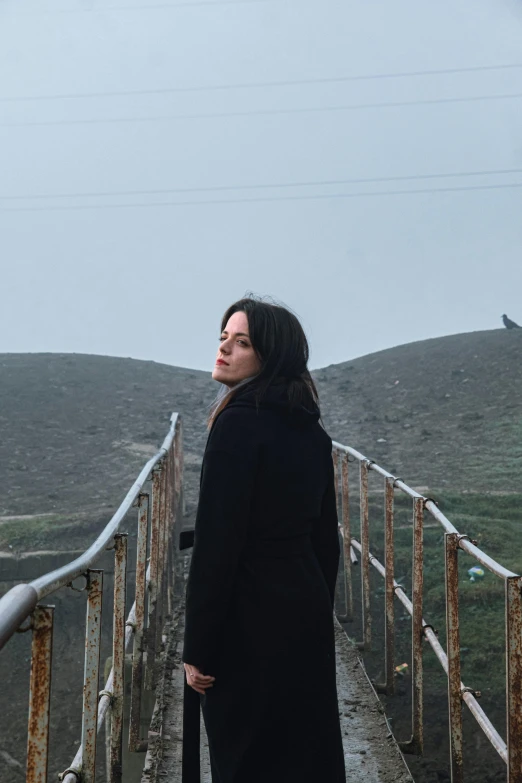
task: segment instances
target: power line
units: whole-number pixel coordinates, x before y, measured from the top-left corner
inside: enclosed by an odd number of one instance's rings
[[[445,193],[494,190],[522,188],[522,182],[518,183],[491,185],[417,189],[385,191],[361,192],[342,194],[296,196],[266,197],[258,197],[250,199],[232,199],[196,201],[147,202],[104,205],[88,205],[45,207],[0,208],[0,214],[4,212],[33,212],[99,210],[143,207],[190,206],[206,206],[210,205],[260,203],[291,201],[310,201],[332,199],[344,199],[389,196],[394,196]]]
[[[301,181],[278,183],[238,185],[223,185],[200,187],[139,190],[108,191],[72,193],[26,195],[0,195],[0,200],[48,200],[70,198],[83,198],[127,196],[164,195],[174,193],[220,192],[238,190],[255,190],[285,188],[333,186],[352,184],[370,184],[406,181],[415,181],[426,179],[464,178],[482,176],[518,174],[522,173],[522,167],[509,169],[472,171],[464,172],[436,173],[382,177],[308,181]]]
[[[361,81],[394,79],[491,71],[518,69],[522,68],[522,63],[475,66],[466,67],[384,73],[364,74],[336,77],[325,77],[321,78],[225,84],[221,85],[205,85],[201,86],[143,89],[135,90],[80,93],[67,93],[37,96],[14,96],[0,97],[0,102],[37,101],[75,99],[87,99],[103,97],[129,96],[194,92],[226,91],[240,89],[276,88],[281,87]]]
[[[28,12],[20,12],[14,15],[19,16],[74,14],[79,13],[95,13],[111,11],[123,11],[170,9],[200,7],[204,6],[208,7],[217,6],[230,6],[252,4],[263,4],[277,1],[275,0],[191,0],[188,2],[166,3],[152,3],[148,5],[99,6],[87,8],[49,9],[39,10]],[[282,0],[277,0],[280,4]]]
[[[138,5],[103,7],[99,10],[140,10],[163,9],[207,6],[207,7],[227,5],[263,4],[277,1],[275,0],[190,0],[190,2],[166,3],[155,3],[148,5],[136,6]],[[282,0],[277,0],[278,4],[282,4]],[[66,8],[64,12],[68,12]],[[79,13],[82,9],[78,9]]]
[[[522,93],[509,94],[455,97],[409,101],[401,101],[354,104],[340,106],[310,107],[290,109],[280,109],[258,110],[243,112],[225,112],[190,114],[168,115],[141,117],[109,118],[101,118],[74,120],[59,120],[28,122],[1,123],[0,128],[64,126],[132,123],[185,120],[234,118],[263,116],[292,115],[311,113],[322,113],[346,111],[355,111],[368,109],[397,108],[443,104],[464,103],[522,98]]]

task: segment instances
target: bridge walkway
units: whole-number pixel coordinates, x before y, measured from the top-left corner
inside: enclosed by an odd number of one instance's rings
[[[392,734],[381,704],[367,676],[356,649],[338,622],[336,622],[336,656],[339,705],[347,778],[347,782],[390,783],[412,783],[412,779]],[[164,679],[157,692],[157,708],[149,736],[149,748],[142,783],[182,783],[181,766],[182,759],[184,670],[181,658],[184,625],[182,605],[168,630],[166,637]],[[201,719],[201,783],[211,783],[210,765],[204,723]]]

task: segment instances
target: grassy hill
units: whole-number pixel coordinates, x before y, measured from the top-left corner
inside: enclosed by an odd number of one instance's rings
[[[413,484],[447,489],[509,492],[522,491],[522,329],[510,331],[503,329],[463,334],[411,343],[328,367],[316,372],[322,397],[325,422],[333,437],[356,448]]]
[[[190,507],[194,505],[198,471],[205,440],[205,414],[216,390],[209,373],[130,359],[74,354],[1,354],[0,362],[0,479],[3,489],[0,505],[0,549],[80,548],[110,517],[147,459],[157,451],[168,429],[171,411],[180,411],[184,425],[185,465]]]
[[[0,480],[4,489],[0,501],[0,549],[78,548],[106,522],[148,457],[158,448],[168,427],[170,413],[175,410],[183,415],[188,511],[194,511],[201,455],[206,441],[205,416],[218,387],[208,373],[139,360],[76,354],[0,354]],[[350,444],[415,485],[464,492],[471,491],[507,493],[521,491],[522,445],[522,331],[505,329],[452,336],[408,344],[315,371],[325,426],[334,439]]]

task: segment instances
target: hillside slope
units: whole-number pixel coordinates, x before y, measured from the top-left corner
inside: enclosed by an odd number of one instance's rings
[[[522,329],[510,331],[502,329],[462,334],[407,344],[325,368],[316,372],[326,426],[333,438],[353,446],[413,484],[443,489],[513,492],[522,490]]]
[[[52,543],[57,547],[79,545],[83,536],[106,522],[148,457],[155,452],[167,431],[170,413],[175,410],[183,415],[186,475],[189,513],[195,506],[201,456],[206,441],[205,416],[217,389],[209,373],[130,359],[74,354],[0,354],[0,479],[3,489],[0,501],[0,548],[5,548],[11,526],[26,527],[7,517],[51,514],[47,526],[39,521],[33,532],[32,549],[48,545],[49,528],[74,521],[74,537]],[[333,438],[354,446],[415,485],[444,489],[512,492],[521,490],[522,444],[522,331],[499,330],[458,335],[408,344],[315,371],[326,428]]]
[[[171,411],[180,411],[184,425],[185,465],[188,488],[196,487],[200,461],[206,438],[205,415],[217,390],[208,373],[129,359],[76,354],[2,354],[0,359],[0,479],[3,489],[0,506],[0,548],[5,548],[8,530],[33,530],[29,548],[72,548],[81,546],[84,539],[108,520],[148,458],[156,452],[168,430]],[[65,539],[49,540],[49,533],[56,526],[71,533]],[[37,515],[38,519],[23,521],[5,519],[12,516]],[[14,549],[29,544],[15,537]]]

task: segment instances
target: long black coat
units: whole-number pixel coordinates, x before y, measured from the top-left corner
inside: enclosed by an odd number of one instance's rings
[[[186,623],[183,660],[217,679],[200,699],[209,742],[213,783],[344,783],[345,776],[336,687],[333,601],[339,558],[339,543],[330,438],[320,424],[318,408],[288,410],[285,385],[272,385],[257,411],[251,392],[241,392],[217,415],[210,433],[203,459],[193,553],[187,586]]]

